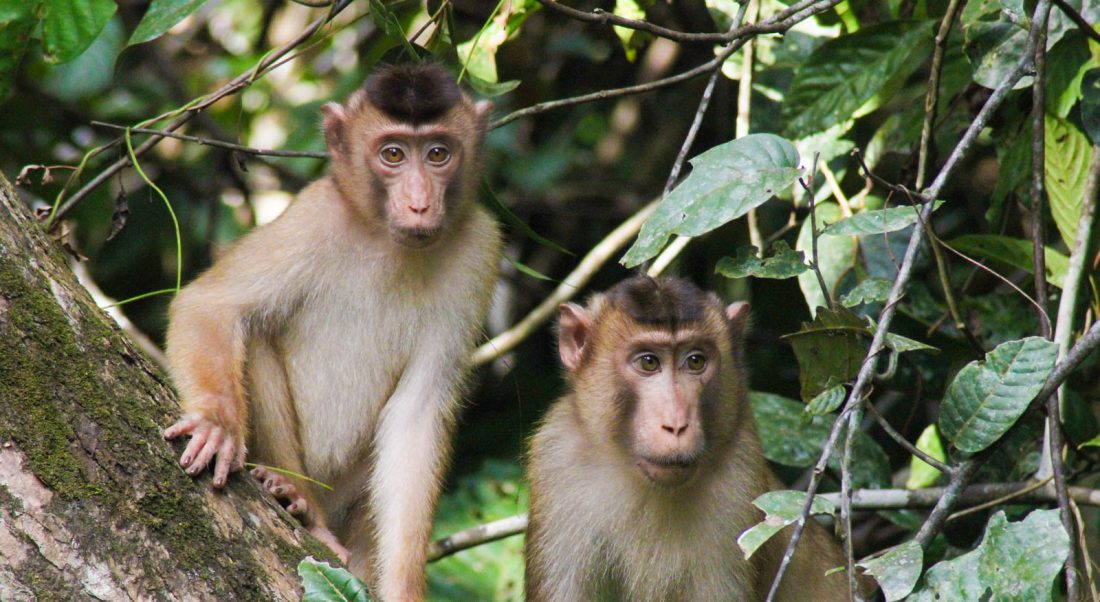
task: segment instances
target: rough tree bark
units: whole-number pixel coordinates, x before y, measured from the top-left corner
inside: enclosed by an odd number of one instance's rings
[[[233,476],[224,493],[213,493],[208,478],[193,481],[175,464],[180,452],[161,439],[161,430],[178,412],[178,403],[165,374],[146,358],[95,304],[0,173],[0,600],[296,600],[300,596],[296,565],[306,554],[332,560],[331,554],[270,499],[264,497],[252,477]]]

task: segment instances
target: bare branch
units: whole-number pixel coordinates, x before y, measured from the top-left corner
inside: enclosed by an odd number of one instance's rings
[[[488,523],[469,529],[461,531],[435,541],[430,544],[428,555],[428,562],[434,562],[463,550],[522,533],[527,529],[527,515],[518,515]]]
[[[196,143],[202,145],[217,147],[252,155],[277,157],[327,159],[330,155],[326,152],[300,151],[263,149],[241,145],[219,140],[164,131],[155,129],[131,127],[105,122],[92,120],[90,125],[125,131],[127,129],[134,133],[155,135],[161,137],[167,137]]]

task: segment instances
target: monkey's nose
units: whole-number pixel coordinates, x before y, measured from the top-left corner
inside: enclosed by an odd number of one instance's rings
[[[409,205],[408,208],[413,214],[421,215],[425,213],[429,210],[430,206],[428,205],[419,206],[415,205]]]
[[[687,430],[689,425],[685,423],[679,426],[662,424],[661,427],[662,430],[676,437],[681,436]]]

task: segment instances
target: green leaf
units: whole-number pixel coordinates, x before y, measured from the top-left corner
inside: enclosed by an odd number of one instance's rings
[[[838,409],[845,400],[846,396],[846,388],[842,385],[837,385],[826,390],[814,397],[805,408],[806,412],[813,415],[824,415],[829,414]]]
[[[519,86],[521,82],[518,80],[511,80],[503,82],[490,82],[482,79],[470,73],[466,73],[465,79],[472,89],[479,95],[486,98],[493,98],[510,92]]]
[[[784,490],[765,493],[752,502],[755,506],[765,512],[766,516],[764,520],[741,534],[737,541],[746,559],[750,558],[755,551],[783,528],[795,522],[801,517],[802,507],[806,500],[806,492]],[[811,505],[811,514],[825,514],[834,515],[836,511],[835,506],[825,498],[815,497]]]
[[[888,298],[893,285],[892,281],[882,278],[871,277],[864,280],[840,299],[843,306],[851,308],[858,305],[874,303],[885,302]]]
[[[45,0],[43,4],[45,12],[42,24],[42,34],[47,62],[66,62],[79,56],[95,39],[117,9],[114,0]]]
[[[942,474],[939,470],[926,463],[918,457],[912,456],[910,464],[910,473],[905,485],[906,489],[919,489],[932,486],[938,481]],[[946,453],[935,424],[929,424],[922,432],[916,442],[917,449],[942,462],[946,462]]]
[[[1057,355],[1057,345],[1040,337],[1029,337],[1024,339],[1003,343],[985,355],[985,361],[973,361],[959,371],[949,386],[940,409],[939,431],[964,452],[974,453],[986,448],[998,439],[1015,423],[1041,388],[1053,368]]]
[[[972,65],[974,81],[987,88],[995,88],[1014,68],[1025,49],[1030,15],[1025,11],[1022,0],[979,0],[965,4],[961,17],[964,34],[964,49]],[[1030,83],[1030,78],[1017,84],[1016,88],[1024,87]]]
[[[885,344],[892,350],[898,353],[902,353],[912,351],[926,351],[932,353],[939,353],[939,349],[933,346],[893,333],[887,333],[885,340]]]
[[[801,397],[808,401],[838,383],[846,382],[856,377],[867,350],[867,344],[870,333],[868,326],[858,315],[843,307],[839,307],[834,310],[819,308],[816,319],[809,323],[804,322],[798,332],[782,336],[791,344],[799,364],[800,371]]]
[[[784,279],[796,276],[810,268],[804,264],[803,252],[791,250],[786,242],[779,240],[772,244],[772,257],[762,258],[758,257],[758,250],[755,246],[742,247],[737,250],[736,258],[726,257],[719,260],[715,271],[725,277],[730,278],[744,278],[750,276],[773,279]]]
[[[73,61],[48,67],[40,82],[42,89],[59,98],[71,102],[90,97],[106,90],[114,80],[114,64],[116,57],[123,47],[125,31],[120,18],[112,18],[90,47]]]
[[[1082,123],[1085,131],[1094,145],[1100,145],[1100,68],[1088,70],[1083,76],[1081,87],[1081,113]]]
[[[771,134],[752,134],[712,148],[691,160],[693,172],[661,202],[643,226],[637,240],[620,261],[626,267],[634,267],[657,255],[672,235],[698,236],[744,215],[796,181],[799,175],[797,151],[789,141]]]
[[[0,4],[0,100],[4,99],[8,94],[34,29],[39,21],[37,13],[42,3],[22,0],[6,0]]]
[[[1032,273],[1032,243],[1026,240],[997,235],[964,235],[948,241],[949,246],[964,254],[999,262]],[[1068,257],[1050,247],[1046,247],[1045,252],[1046,276],[1049,283],[1059,288],[1062,287],[1068,266]]]
[[[1100,66],[1100,62],[1091,55],[1085,34],[1077,29],[1066,33],[1049,51],[1047,55],[1045,80],[1046,84],[1047,112],[1060,118],[1066,118],[1080,97],[1082,78],[1089,69]]]
[[[152,0],[148,9],[127,43],[127,46],[143,43],[157,38],[202,6],[208,0]]]
[[[786,466],[805,467],[812,466],[819,456],[830,429],[831,419],[818,416],[808,416],[804,411],[804,404],[778,395],[753,391],[750,396],[753,418],[758,427],[764,455],[769,460]]]
[[[908,206],[885,209],[864,211],[836,222],[823,229],[821,233],[827,235],[863,235],[880,234],[900,230],[918,222],[921,206]],[[935,208],[938,209],[945,201],[935,201]]]
[[[860,562],[857,566],[863,567],[867,573],[873,576],[883,591],[887,602],[892,602],[903,599],[912,591],[920,576],[923,565],[923,550],[917,541],[910,541],[892,549],[884,555],[870,561]]]
[[[931,22],[898,22],[879,24],[826,42],[816,49],[796,73],[787,95],[784,110],[787,133],[793,137],[801,137],[870,112],[885,99],[875,97],[893,81],[903,81],[924,62],[931,48]]]
[[[1045,143],[1045,181],[1052,215],[1063,240],[1070,249],[1074,248],[1077,225],[1083,203],[1085,186],[1092,149],[1086,136],[1071,123],[1063,119],[1047,115],[1045,121],[1046,132]]]
[[[1009,523],[1003,511],[996,512],[988,522],[983,540],[975,550],[951,560],[938,562],[926,573],[918,589],[908,600],[915,602],[929,602],[945,600],[974,600],[985,599],[1010,602],[1026,602],[1051,599],[1055,577],[1060,573],[1069,550],[1069,537],[1060,521],[1057,509],[1032,511],[1023,521]]]
[[[342,568],[330,566],[327,562],[319,562],[309,556],[298,564],[298,573],[302,580],[304,592],[302,602],[368,602],[369,598],[366,587],[361,581],[346,570]]]

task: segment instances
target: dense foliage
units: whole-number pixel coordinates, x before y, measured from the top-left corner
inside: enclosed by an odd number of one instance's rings
[[[460,432],[451,487],[437,518],[437,536],[524,512],[526,501],[521,467],[524,438],[561,387],[547,320],[557,302],[607,287],[634,268],[680,273],[732,299],[753,301],[756,326],[749,341],[754,413],[768,457],[793,488],[827,493],[812,499],[800,491],[773,492],[756,501],[769,520],[741,536],[746,554],[779,530],[812,514],[831,515],[851,555],[848,568],[872,574],[887,598],[1025,600],[1098,594],[1090,552],[1100,543],[1095,512],[1100,382],[1097,355],[1100,267],[1094,219],[1100,164],[1100,4],[1086,0],[800,0],[573,3],[573,9],[543,0],[388,2],[355,0],[0,0],[0,171],[19,175],[20,190],[61,244],[89,267],[89,276],[153,342],[162,340],[169,296],[250,227],[272,220],[300,187],[324,170],[318,107],[353,90],[379,60],[419,60],[431,54],[495,107],[483,197],[509,226],[508,260],[488,329],[495,342],[478,351],[481,372]],[[522,598],[522,540],[515,537],[457,553],[432,565],[431,594],[442,600]],[[334,583],[326,568],[305,564],[301,570],[309,591]],[[187,133],[201,141],[151,137],[138,127]],[[256,154],[255,148],[307,152],[298,157]]]

